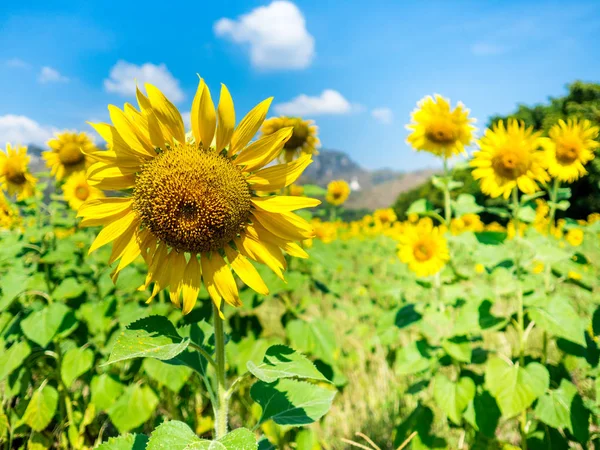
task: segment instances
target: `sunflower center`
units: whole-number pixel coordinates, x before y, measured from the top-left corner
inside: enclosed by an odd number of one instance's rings
[[[89,190],[88,186],[80,185],[76,187],[75,192],[75,196],[80,200],[84,201],[88,198],[89,194]]]
[[[26,182],[26,178],[24,173],[21,167],[20,161],[13,159],[7,159],[4,168],[4,174],[6,178],[9,182],[17,185],[21,185]]]
[[[212,151],[206,151],[193,145],[184,145],[161,153],[143,167],[135,182],[134,193],[134,208],[140,215],[143,225],[159,239],[180,252],[201,253],[220,249],[238,235],[246,225],[251,211],[251,195],[249,187],[244,177],[237,167],[228,159]]]
[[[492,160],[492,166],[497,174],[510,180],[515,180],[521,176],[527,171],[527,167],[521,156],[516,151],[508,150],[502,152]]]
[[[289,139],[284,145],[285,150],[294,150],[303,147],[305,144],[309,135],[309,131],[308,127],[304,124],[296,124],[293,129],[292,135]]]
[[[556,157],[558,161],[563,164],[571,164],[578,159],[579,155],[579,146],[574,142],[565,142],[557,144],[556,149]]]
[[[422,262],[429,260],[433,256],[434,250],[432,246],[431,242],[421,240],[415,245],[413,249],[413,254],[416,260]]]
[[[71,143],[71,142],[63,145],[58,152],[59,159],[63,165],[67,166],[71,166],[76,165],[80,163],[84,160],[84,155],[81,150],[79,145],[76,143]]]
[[[431,141],[440,144],[450,144],[456,141],[455,127],[450,121],[444,120],[438,120],[433,122],[427,126],[425,133],[427,138]]]

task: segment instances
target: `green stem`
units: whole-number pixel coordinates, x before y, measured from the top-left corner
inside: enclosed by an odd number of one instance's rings
[[[444,166],[444,208],[445,214],[444,218],[447,226],[450,226],[451,216],[452,215],[451,208],[451,200],[449,187],[450,177],[448,170],[448,162],[445,156],[443,160]]]
[[[332,204],[332,206],[330,209],[330,214],[329,221],[331,222],[335,222],[337,218],[337,206],[333,206]]]
[[[217,379],[217,401],[214,406],[215,416],[215,429],[216,439],[220,439],[227,434],[228,424],[228,402],[225,375],[225,342],[224,325],[223,320],[220,315],[219,310],[213,302],[213,320],[215,343],[215,352]]]
[[[560,186],[560,181],[557,179],[555,179],[552,188],[550,192],[550,205],[548,226],[547,231],[549,235],[550,235],[555,224],[556,205],[557,201],[558,194],[558,190]],[[550,264],[546,264],[544,267],[544,280],[546,293],[549,293],[552,288],[551,283],[552,273],[552,269]]]

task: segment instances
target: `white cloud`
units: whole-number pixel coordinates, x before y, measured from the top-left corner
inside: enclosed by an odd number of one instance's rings
[[[273,2],[269,5],[256,8],[249,13],[241,16],[236,20],[222,18],[215,23],[214,31],[217,36],[227,38],[239,44],[248,44],[250,48],[250,57],[252,64],[256,67],[264,69],[302,69],[309,66],[314,56],[314,37],[307,31],[304,16],[297,6],[288,1],[279,0]]]
[[[25,116],[8,114],[0,117],[0,142],[3,143],[9,142],[13,144],[31,144],[44,145],[48,139],[50,139],[57,130],[53,127],[40,125],[39,123]]]
[[[146,63],[140,66],[130,63],[126,61],[120,60],[110,69],[110,77],[104,80],[104,86],[106,91],[116,93],[125,96],[135,96],[136,80],[141,89],[146,82],[154,85],[160,89],[172,102],[178,102],[184,99],[184,94],[177,79],[170,73],[165,64],[156,65],[151,63]]]
[[[479,42],[471,45],[471,51],[474,55],[479,56],[485,56],[496,55],[504,53],[508,50],[505,46],[499,45],[483,42]]]
[[[372,117],[384,124],[388,125],[392,123],[394,118],[393,112],[390,108],[384,107],[376,108],[371,111]]]
[[[38,79],[40,83],[44,84],[49,83],[65,83],[69,81],[69,78],[59,73],[57,70],[47,66],[42,67],[42,68]]]
[[[330,89],[326,89],[318,96],[309,96],[305,94],[300,95],[288,102],[278,104],[274,106],[275,111],[280,114],[287,115],[310,116],[323,115],[334,115],[345,114],[362,109],[359,105],[352,104],[337,91]]]
[[[14,58],[7,60],[5,63],[6,66],[10,68],[21,69],[29,68],[30,66],[28,63],[18,58]]]
[[[183,112],[181,113],[184,124],[186,130],[190,130],[191,128],[191,112]]]

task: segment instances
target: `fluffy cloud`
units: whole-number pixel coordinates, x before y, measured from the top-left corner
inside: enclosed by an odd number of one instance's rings
[[[384,124],[392,124],[394,116],[391,109],[386,107],[379,107],[381,108],[374,108],[371,112],[372,117]]]
[[[58,72],[57,70],[47,66],[42,67],[42,68],[38,79],[40,83],[44,84],[49,83],[65,83],[69,81],[69,79]]]
[[[23,69],[28,68],[31,66],[29,64],[21,59],[17,58],[13,58],[6,61],[5,64],[7,67],[17,69]]]
[[[275,111],[280,114],[287,115],[310,116],[323,115],[333,115],[346,114],[361,108],[357,105],[353,105],[336,90],[328,89],[322,92],[320,96],[309,96],[305,94],[300,95],[288,102],[278,104],[274,106]]]
[[[53,127],[40,125],[39,123],[25,116],[8,114],[0,117],[0,141],[2,144],[9,142],[12,144],[31,144],[44,145],[47,140],[51,138],[57,129]]]
[[[269,5],[256,8],[249,13],[241,16],[236,20],[225,18],[218,20],[214,26],[214,31],[217,36],[226,38],[236,43],[249,45],[251,62],[255,67],[263,69],[302,69],[309,66],[314,56],[314,37],[307,31],[304,16],[297,6],[288,1],[279,0],[273,2]]]
[[[165,64],[155,65],[151,63],[146,63],[140,66],[121,60],[111,68],[109,78],[104,80],[104,86],[106,91],[116,93],[125,96],[135,96],[136,81],[142,89],[144,83],[149,83],[154,85],[160,89],[172,102],[178,102],[184,99],[184,94],[177,79],[170,73]]]

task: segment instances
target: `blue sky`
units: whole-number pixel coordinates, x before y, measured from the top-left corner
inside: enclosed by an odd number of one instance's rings
[[[438,93],[467,105],[482,128],[491,114],[512,112],[517,103],[536,103],[564,93],[565,84],[576,79],[600,81],[600,1],[543,2],[539,1],[406,2],[349,0],[341,2],[303,1],[261,1],[179,2],[71,1],[0,2],[0,140],[42,142],[57,129],[91,130],[85,121],[108,121],[107,105],[132,101],[132,78],[151,80],[168,92],[182,112],[189,111],[197,81],[196,72],[206,79],[216,98],[220,82],[227,84],[235,101],[238,118],[265,97],[275,96],[272,112],[298,113],[317,122],[324,147],[344,150],[364,167],[409,170],[434,166],[437,161],[425,154],[416,154],[404,143],[407,133],[404,128],[417,101],[426,94]]]

